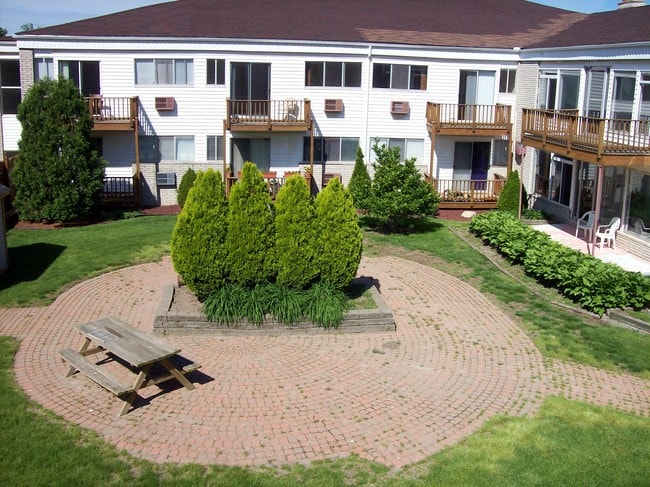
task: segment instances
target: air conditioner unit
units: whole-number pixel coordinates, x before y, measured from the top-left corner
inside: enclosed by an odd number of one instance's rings
[[[391,101],[390,110],[392,114],[408,114],[409,112],[409,102],[405,101]]]
[[[155,106],[156,110],[161,111],[173,111],[175,107],[175,99],[172,97],[155,97]]]
[[[325,99],[324,102],[324,111],[326,112],[330,112],[334,113],[338,112],[342,112],[343,108],[343,100],[341,99]]]
[[[176,174],[173,172],[160,172],[156,174],[156,182],[157,186],[175,186],[176,182]]]

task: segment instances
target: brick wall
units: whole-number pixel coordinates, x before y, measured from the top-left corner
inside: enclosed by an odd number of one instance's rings
[[[33,50],[21,49],[19,52],[19,64],[21,84],[21,88],[22,98],[25,94],[34,83],[34,65]]]

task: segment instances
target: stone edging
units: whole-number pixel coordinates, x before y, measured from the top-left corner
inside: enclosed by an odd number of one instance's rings
[[[378,308],[373,309],[348,311],[338,327],[326,329],[308,321],[299,322],[292,325],[281,324],[274,320],[266,320],[259,326],[246,321],[229,325],[220,325],[216,323],[209,322],[204,314],[181,314],[173,311],[173,302],[177,287],[171,284],[164,285],[161,301],[156,312],[153,327],[154,333],[166,335],[267,335],[290,334],[325,334],[396,331],[396,325],[392,312],[374,284],[369,289],[370,293]]]

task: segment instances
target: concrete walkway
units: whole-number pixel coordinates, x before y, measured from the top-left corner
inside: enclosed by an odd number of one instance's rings
[[[29,397],[68,420],[99,432],[106,440],[142,458],[157,461],[213,463],[233,465],[279,464],[345,456],[352,453],[394,467],[416,462],[468,436],[496,414],[533,415],[548,395],[558,394],[650,417],[650,383],[638,378],[556,361],[544,361],[531,341],[512,320],[471,286],[432,268],[397,257],[365,258],[358,273],[378,279],[383,295],[396,314],[397,332],[345,335],[336,332],[320,335],[237,337],[167,337],[168,341],[183,349],[183,354],[203,364],[201,372],[189,376],[197,386],[195,390],[147,388],[138,408],[123,417],[117,417],[119,403],[111,394],[79,374],[65,379],[66,367],[57,356],[58,349],[79,347],[82,340],[72,325],[111,315],[149,332],[163,284],[176,280],[169,259],[117,271],[83,282],[67,291],[47,308],[0,309],[0,334],[17,337],[22,341],[15,360],[16,379]]]

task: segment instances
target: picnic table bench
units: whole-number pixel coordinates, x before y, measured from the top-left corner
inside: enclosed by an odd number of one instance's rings
[[[129,411],[140,389],[174,379],[178,380],[186,389],[193,390],[194,386],[184,375],[198,369],[200,365],[179,355],[182,349],[170,347],[166,342],[142,332],[115,318],[104,318],[99,320],[75,326],[75,329],[86,337],[79,351],[68,349],[61,350],[59,354],[70,366],[66,376],[69,377],[79,371],[101,386],[120,398],[124,402],[119,414],[121,417]],[[111,374],[99,364],[88,359],[88,357],[99,353],[105,353],[127,363],[136,375],[133,383],[126,383]]]

